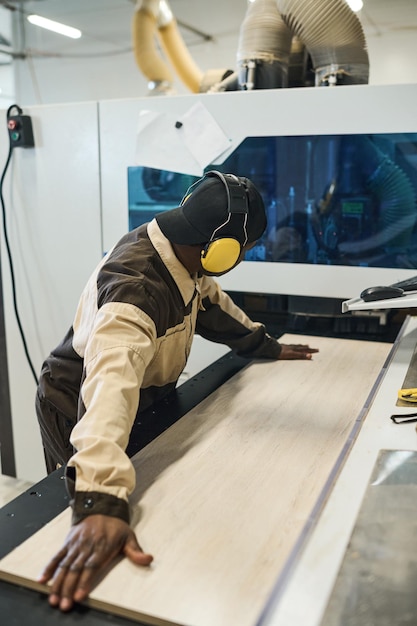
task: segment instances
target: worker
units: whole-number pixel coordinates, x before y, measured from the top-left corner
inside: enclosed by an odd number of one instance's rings
[[[148,565],[154,557],[143,552],[129,523],[128,497],[135,487],[135,470],[125,451],[136,415],[173,391],[185,366],[195,331],[208,340],[226,344],[239,355],[249,358],[289,359],[309,359],[316,350],[306,345],[283,345],[268,334],[262,324],[253,322],[220,287],[214,276],[220,276],[239,264],[247,250],[254,246],[267,226],[262,197],[250,179],[211,170],[193,185],[177,208],[159,214],[150,222],[126,234],[103,258],[89,280],[81,296],[72,325],[65,337],[44,362],[37,391],[36,404],[48,473],[65,464],[66,485],[71,498],[72,526],[63,546],[47,565],[38,580],[43,584],[51,580],[50,605],[65,611],[86,598],[105,568],[121,553],[138,565]]]

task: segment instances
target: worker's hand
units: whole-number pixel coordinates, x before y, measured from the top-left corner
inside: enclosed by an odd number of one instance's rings
[[[281,352],[278,360],[286,360],[307,359],[311,359],[313,353],[316,353],[320,350],[311,348],[307,345],[297,344],[286,345],[286,344],[281,344]]]
[[[102,515],[91,515],[72,527],[61,550],[51,559],[37,581],[44,584],[52,579],[52,583],[49,601],[51,606],[58,607],[63,611],[69,611],[75,602],[81,602],[85,600],[104,570],[117,556],[121,554],[129,558],[134,564],[148,566],[154,558],[149,554],[145,554],[140,547],[133,531],[127,523],[118,518]]]

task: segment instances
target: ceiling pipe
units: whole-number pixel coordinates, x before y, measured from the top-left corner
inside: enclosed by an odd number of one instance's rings
[[[173,80],[171,72],[157,50],[156,44],[157,38],[179,77],[189,90],[195,93],[199,92],[203,74],[193,60],[181,36],[178,25],[166,0],[138,0],[133,17],[132,34],[135,58],[138,66],[150,82],[150,89],[157,87],[161,91],[168,91],[172,89]]]

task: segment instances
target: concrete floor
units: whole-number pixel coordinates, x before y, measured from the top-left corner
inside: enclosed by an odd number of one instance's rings
[[[33,483],[4,475],[0,473],[0,507],[5,505],[23,492],[31,487]]]

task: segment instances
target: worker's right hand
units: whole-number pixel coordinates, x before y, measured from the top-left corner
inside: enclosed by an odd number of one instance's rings
[[[133,531],[127,523],[118,518],[102,515],[91,515],[72,527],[61,550],[51,559],[39,577],[38,582],[45,584],[52,579],[49,601],[51,606],[58,607],[63,611],[69,611],[75,602],[80,602],[84,601],[98,580],[104,569],[119,555],[123,555],[129,558],[134,564],[148,566],[154,558],[149,554],[145,554],[140,547]]]
[[[300,344],[281,344],[281,352],[278,358],[280,360],[292,360],[305,359],[312,360],[312,354],[319,352],[319,350],[315,348],[310,348],[310,345]]]

